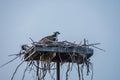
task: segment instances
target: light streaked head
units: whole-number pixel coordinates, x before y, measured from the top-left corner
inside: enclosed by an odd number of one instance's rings
[[[57,31],[53,33],[56,35],[59,35],[61,33]]]

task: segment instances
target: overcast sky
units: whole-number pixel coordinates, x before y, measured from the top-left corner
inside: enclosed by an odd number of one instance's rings
[[[120,57],[120,25],[120,0],[0,0],[0,56],[0,65],[1,65],[6,62],[13,58],[14,57],[8,57],[8,55],[18,53],[22,44],[30,44],[31,42],[28,37],[31,37],[36,41],[40,40],[43,37],[47,35],[52,34],[52,32],[58,31],[62,34],[58,37],[60,41],[67,40],[72,42],[76,41],[78,43],[85,38],[89,40],[89,43],[94,43],[99,42],[102,44],[97,46],[106,50],[106,52],[103,52],[99,50],[95,49],[94,50],[94,54],[91,58],[91,62],[93,63],[94,67],[94,76],[93,80],[119,80],[120,78]],[[11,77],[16,67],[20,62],[19,58],[18,61],[15,61],[8,65],[0,69],[0,79],[3,80],[10,80]],[[20,68],[15,78],[15,80],[20,80],[23,68]],[[75,78],[69,79],[72,80],[77,80],[76,76]],[[30,76],[27,76],[26,80],[28,80]],[[86,80],[90,80],[88,77]],[[70,74],[75,74],[74,72]],[[61,79],[64,80],[66,79]]]

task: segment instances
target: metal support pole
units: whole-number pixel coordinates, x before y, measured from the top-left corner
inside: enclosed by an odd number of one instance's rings
[[[60,80],[60,63],[58,61],[56,64],[56,69],[57,67],[56,72],[56,80]]]

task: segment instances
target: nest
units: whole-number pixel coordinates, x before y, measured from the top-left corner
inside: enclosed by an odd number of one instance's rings
[[[69,78],[69,74],[73,67],[71,66],[76,65],[77,65],[78,79],[79,80],[84,80],[83,73],[83,68],[86,67],[87,73],[88,76],[90,72],[90,70],[92,71],[93,69],[91,61],[90,63],[90,58],[93,54],[93,50],[88,47],[84,46],[85,45],[80,45],[66,41],[61,41],[63,42],[53,42],[49,44],[43,44],[35,42],[32,43],[32,46],[24,45],[21,46],[21,49],[19,54],[15,54],[16,57],[7,63],[3,65],[1,66],[3,66],[11,62],[17,58],[20,57],[22,58],[22,62],[17,66],[11,78],[11,80],[13,80],[16,73],[19,67],[25,62],[27,62],[27,65],[24,71],[22,78],[22,80],[24,80],[26,72],[28,71],[31,72],[35,72],[36,74],[34,75],[36,79],[37,80],[44,80],[48,72],[51,77],[51,79],[55,80],[55,74],[52,72],[56,70],[56,63],[60,63],[61,66],[67,63],[66,78],[66,80],[70,79]],[[93,74],[92,73],[91,79],[93,78]]]

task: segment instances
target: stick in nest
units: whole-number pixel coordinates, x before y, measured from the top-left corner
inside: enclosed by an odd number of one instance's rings
[[[78,74],[79,80],[81,80],[80,69],[79,63],[78,65],[77,63],[78,70]]]
[[[28,57],[31,57],[35,52],[35,51],[27,57],[26,56],[25,60],[22,61],[16,68],[11,78],[11,80],[13,80],[14,77],[19,67],[28,59],[30,58]]]
[[[66,73],[66,80],[68,80],[68,73],[70,69],[70,63],[68,63],[68,67]]]
[[[17,57],[16,57],[4,64],[0,66],[0,68],[1,68],[13,61],[19,57],[18,55]]]

